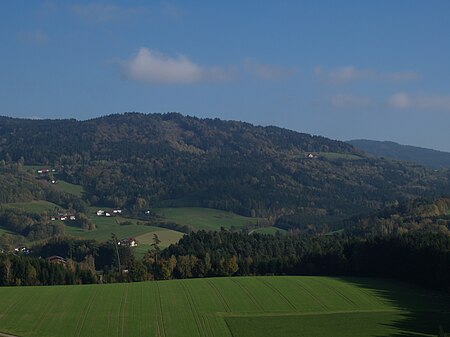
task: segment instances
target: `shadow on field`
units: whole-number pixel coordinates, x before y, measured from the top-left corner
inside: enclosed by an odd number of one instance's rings
[[[386,282],[381,279],[341,278],[348,282],[361,288],[365,289],[395,307],[403,311],[402,318],[387,324],[400,332],[391,335],[391,337],[422,337],[425,335],[438,336],[441,327],[450,337],[450,295],[414,286],[400,282],[392,281]]]

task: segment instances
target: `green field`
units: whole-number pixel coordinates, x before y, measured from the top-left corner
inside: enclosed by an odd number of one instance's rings
[[[86,231],[78,227],[66,225],[65,234],[86,239],[94,239],[100,241],[108,241],[111,237],[111,233],[116,234],[119,239],[130,237],[143,238],[142,243],[147,245],[148,237],[143,235],[156,232],[161,239],[161,246],[164,247],[169,245],[178,241],[183,234],[175,231],[157,227],[142,225],[138,220],[121,217],[112,217],[98,216],[94,215],[94,211],[98,208],[91,208],[90,217],[93,222],[96,226],[96,230],[90,231]],[[125,222],[130,222],[133,224],[127,225],[120,225]],[[141,242],[139,238],[137,242]],[[147,247],[145,251],[149,250]]]
[[[53,185],[54,188],[59,191],[64,192],[75,195],[81,198],[83,193],[83,186],[79,185],[72,184],[62,180],[57,180],[57,183]]]
[[[218,230],[222,227],[227,228],[235,227],[238,228],[255,224],[261,219],[241,216],[233,213],[215,209],[192,207],[183,207],[181,208],[157,208],[153,210],[157,215],[164,218],[165,221],[171,222],[183,225],[191,225],[197,229],[210,230]]]
[[[375,336],[436,336],[440,325],[450,330],[450,300],[444,295],[390,281],[356,278],[296,277],[236,277],[231,278],[199,279],[100,285],[38,287],[0,287],[0,331],[24,337],[88,336],[95,337],[113,336],[197,337],[264,337],[281,336],[285,337],[346,336],[364,337]]]
[[[63,209],[63,208],[56,204],[43,200],[37,200],[35,201],[28,202],[12,203],[4,204],[5,206],[23,209],[30,212],[35,213],[41,214],[47,212],[52,212],[56,209],[64,210]]]
[[[96,226],[96,230],[88,231],[76,226],[71,226],[71,221],[56,221],[65,225],[65,234],[71,236],[87,239],[94,239],[100,241],[106,241],[111,239],[111,233],[115,233],[119,239],[130,237],[138,238],[138,242],[143,244],[135,249],[139,253],[145,252],[150,248],[151,238],[154,236],[149,234],[157,233],[161,240],[161,247],[166,247],[173,243],[176,243],[183,235],[182,233],[175,231],[158,227],[142,225],[138,220],[121,217],[101,217],[94,215],[97,208],[91,207],[89,213],[90,218]],[[53,212],[55,208],[62,210],[61,206],[42,200],[37,201],[5,204],[5,206],[23,209],[35,213]],[[0,235],[4,233],[12,233],[4,229],[0,229]],[[127,225],[119,225],[124,222],[130,222],[133,224]]]
[[[286,230],[275,227],[264,227],[262,228],[258,228],[251,231],[250,230],[250,234],[258,233],[259,234],[267,234],[274,235],[278,233],[281,234],[285,234],[286,232]]]

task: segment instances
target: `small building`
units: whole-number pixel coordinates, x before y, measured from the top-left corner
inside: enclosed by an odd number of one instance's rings
[[[67,216],[63,216],[61,217],[60,218],[61,221],[66,221],[67,220]]]
[[[126,239],[120,240],[118,243],[118,245],[125,246],[134,247],[138,245],[138,243],[135,238],[128,238]]]
[[[99,210],[96,212],[97,216],[103,216],[105,213],[105,211],[101,210]]]
[[[16,253],[28,255],[31,251],[28,248],[24,247],[17,247],[19,248],[15,248],[14,251]]]
[[[106,217],[110,217],[112,215],[108,212],[106,212],[105,215]]]
[[[72,215],[68,218],[73,221],[76,220],[76,216],[74,215]]]

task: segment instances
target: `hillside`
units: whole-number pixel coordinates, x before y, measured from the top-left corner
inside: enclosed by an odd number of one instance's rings
[[[450,168],[450,153],[426,148],[404,145],[389,141],[379,141],[360,139],[362,140],[353,140],[346,142],[353,146],[370,154],[380,157],[392,158],[393,159],[407,161],[418,164],[437,169]]]
[[[310,222],[329,222],[385,206],[397,201],[412,197],[441,195],[448,191],[449,174],[403,163],[368,157],[348,144],[275,127],[263,127],[241,122],[189,117],[174,113],[155,114],[127,113],[107,116],[86,121],[66,120],[31,120],[0,117],[0,161],[21,161],[33,165],[50,165],[57,168],[63,180],[83,186],[85,199],[92,205],[103,205],[111,207],[125,207],[136,212],[155,207],[206,207],[232,211],[241,215],[265,217],[271,221],[288,216],[280,227],[289,228],[306,219]]]
[[[213,337],[325,336],[345,337],[394,336],[436,336],[440,326],[448,332],[449,327],[448,298],[444,295],[392,281],[357,278],[299,277],[235,277],[229,278],[180,280],[100,285],[37,287],[0,287],[0,331],[27,337],[98,336],[136,337],[143,336],[168,337],[186,336]]]

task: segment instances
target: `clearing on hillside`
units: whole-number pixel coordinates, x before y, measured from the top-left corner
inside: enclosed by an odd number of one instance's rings
[[[255,225],[262,219],[258,218],[255,218],[238,215],[234,213],[210,208],[188,207],[181,207],[179,208],[155,208],[154,211],[158,216],[162,217],[167,221],[182,225],[190,225],[199,230],[219,230],[221,227],[228,228],[234,227],[239,228],[248,225]]]
[[[267,337],[280,336],[287,337],[344,336],[348,337],[391,336],[436,336],[440,325],[448,332],[450,328],[450,300],[445,295],[391,281],[358,278],[300,277],[233,277],[225,278],[180,280],[119,284],[40,287],[0,287],[0,331],[24,337],[63,337],[67,336],[116,337]]]
[[[21,202],[4,204],[4,206],[22,209],[26,211],[39,214],[53,212],[58,209],[59,210],[63,211],[65,209],[60,206],[56,204],[43,200],[34,200],[36,201],[26,202]]]

